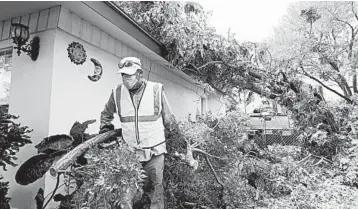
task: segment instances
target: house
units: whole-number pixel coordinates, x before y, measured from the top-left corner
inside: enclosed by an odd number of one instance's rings
[[[1,105],[8,106],[10,113],[21,116],[18,121],[34,130],[30,135],[33,143],[22,148],[18,154],[17,164],[20,164],[37,153],[34,147],[45,137],[56,134],[68,133],[75,120],[82,122],[89,119],[96,119],[98,122],[89,126],[88,133],[94,133],[98,132],[100,113],[109,97],[112,88],[122,81],[119,75],[115,74],[118,69],[117,65],[120,59],[127,56],[134,56],[140,58],[145,71],[144,75],[149,80],[163,83],[166,93],[175,115],[179,118],[184,118],[190,113],[194,118],[198,110],[203,115],[207,110],[217,114],[225,112],[225,106],[222,98],[219,94],[207,93],[201,88],[187,75],[171,66],[163,57],[163,46],[123,12],[113,2],[27,2],[14,1],[10,2],[0,2],[0,70],[1,82],[0,97]],[[13,179],[18,167],[8,169],[3,175],[10,183],[10,189],[9,194],[12,199],[11,204],[12,208],[25,209],[35,209],[34,197],[40,187],[45,188],[45,195],[54,188],[53,181],[48,176],[32,184],[25,186],[18,185]],[[40,48],[38,58],[34,61],[23,52],[19,56],[10,36],[11,23],[20,23],[29,27],[30,36],[29,43],[35,36],[39,37]],[[90,79],[99,63],[103,70],[103,74],[95,79]],[[119,128],[118,118],[114,123]]]

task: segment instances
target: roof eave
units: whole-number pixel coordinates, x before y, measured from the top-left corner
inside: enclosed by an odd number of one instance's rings
[[[164,44],[163,44],[160,42],[149,33],[133,19],[126,13],[117,5],[112,1],[104,1],[105,5],[106,4],[112,9],[131,23],[147,36],[149,38],[158,45],[158,46],[161,50],[159,55],[164,58],[165,58],[166,54],[166,50]]]

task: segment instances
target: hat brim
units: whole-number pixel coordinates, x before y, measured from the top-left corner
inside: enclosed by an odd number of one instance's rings
[[[136,73],[138,69],[142,69],[141,68],[137,66],[134,66],[130,67],[126,67],[120,68],[117,72],[117,74],[123,74],[121,73],[125,74],[132,75]]]

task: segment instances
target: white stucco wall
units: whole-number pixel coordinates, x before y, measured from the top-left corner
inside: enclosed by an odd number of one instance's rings
[[[71,127],[75,121],[83,121],[91,119],[96,119],[97,123],[89,126],[88,132],[93,133],[98,132],[99,120],[100,113],[103,109],[105,103],[108,99],[112,88],[121,82],[120,76],[116,74],[116,63],[118,63],[118,58],[111,54],[99,49],[58,29],[56,32],[54,67],[52,82],[51,109],[49,134],[57,134],[68,133]],[[76,65],[69,60],[67,49],[69,44],[75,41],[83,45],[87,55],[86,62],[82,65]],[[90,81],[87,76],[93,74],[94,66],[89,59],[94,58],[102,64],[103,69],[103,73],[102,77],[99,81],[95,82]]]
[[[103,109],[104,105],[108,100],[112,88],[121,82],[120,75],[115,74],[118,69],[117,65],[120,58],[88,43],[66,33],[61,30],[56,30],[54,66],[52,82],[51,108],[49,134],[55,134],[68,133],[71,127],[76,120],[81,122],[90,119],[96,119],[97,123],[89,126],[88,133],[96,133],[98,130],[100,113]],[[195,92],[187,87],[162,77],[154,72],[149,73],[147,69],[144,75],[147,79],[149,74],[149,80],[163,83],[169,101],[175,115],[179,118],[185,117],[190,113],[195,116],[197,109],[200,108],[200,98],[202,91]],[[73,41],[81,43],[85,48],[87,55],[87,61],[82,65],[76,65],[69,60],[67,50],[68,45]],[[99,81],[95,82],[90,81],[87,76],[93,74],[94,67],[89,58],[94,58],[102,64],[104,70],[102,77]],[[219,99],[215,97],[208,99],[208,108],[215,112],[219,110],[220,104]],[[119,127],[120,125],[116,119],[115,124]],[[129,54],[123,56],[132,56]]]
[[[35,208],[35,203],[34,198],[39,188],[44,186],[44,179],[41,179],[32,184],[26,186],[22,186],[16,183],[14,177],[20,165],[30,157],[37,154],[37,150],[33,147],[40,142],[43,138],[48,136],[50,105],[51,86],[52,70],[53,66],[54,44],[54,31],[49,30],[47,31],[33,34],[30,39],[35,35],[40,37],[40,51],[39,56],[36,62],[32,61],[30,57],[22,53],[19,57],[16,53],[16,50],[13,51],[13,57],[11,77],[11,85],[9,107],[9,113],[20,116],[18,122],[29,127],[33,132],[29,134],[33,143],[22,147],[17,155],[18,159],[16,162],[19,166],[14,168],[8,165],[8,172],[1,173],[10,184],[9,196],[12,198],[11,203],[12,208],[27,209]],[[0,48],[12,46],[12,40],[0,41]]]
[[[208,94],[207,99],[207,111],[210,111],[213,115],[214,116],[218,116],[224,114],[225,114],[226,110],[225,102],[222,95],[221,97],[219,94],[215,94],[211,93],[212,94]]]

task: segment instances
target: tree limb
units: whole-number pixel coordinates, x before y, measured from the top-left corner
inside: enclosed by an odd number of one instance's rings
[[[341,20],[336,17],[334,19],[340,22],[344,23],[350,27],[351,29],[351,39],[349,43],[349,50],[348,57],[351,58],[352,56],[354,42],[355,36],[357,33],[352,25],[346,21]],[[353,12],[355,14],[356,18],[358,16]],[[352,9],[353,11],[353,8]]]
[[[333,77],[333,80],[336,84],[337,82],[337,84],[341,89],[346,97],[347,95],[348,97],[348,93],[346,89],[343,85],[342,82],[337,79],[338,78]]]
[[[300,66],[301,68],[304,73],[304,75],[310,78],[318,83],[327,89],[336,94],[347,101],[347,102],[352,103],[352,100],[349,98],[341,94],[335,90],[329,87],[322,82],[320,80],[309,74],[305,71],[302,65]]]
[[[220,64],[224,62],[225,61],[213,61],[209,62],[197,68],[199,70],[206,67],[207,66],[213,64]]]
[[[223,191],[224,189],[224,185],[220,180],[210,161],[208,157],[209,156],[205,156],[205,159],[209,166],[218,184],[220,184],[222,188]]]
[[[342,83],[347,91],[348,95],[351,96],[352,96],[352,92],[348,84],[346,79],[342,76],[339,74],[339,76],[341,80]]]
[[[209,83],[212,88],[223,95],[227,96],[231,99],[233,103],[238,104],[238,103],[235,98],[234,98],[230,95],[229,95],[225,92],[220,89],[213,84],[211,83]]]
[[[339,69],[339,68],[336,63],[330,60],[328,60],[329,65],[335,70],[335,71],[340,72]]]
[[[267,97],[271,99],[274,99],[278,97],[280,95],[274,94],[268,91],[263,89],[264,88],[260,88],[253,84],[247,84],[245,88],[246,89],[258,94],[259,95]]]
[[[354,32],[354,27],[349,23],[345,21],[341,20],[336,17],[334,17],[334,20],[341,22],[347,25],[351,28],[352,32],[353,34]]]
[[[58,173],[59,170],[64,170],[68,168],[77,158],[91,147],[108,139],[114,136],[119,136],[120,130],[121,129],[114,129],[116,130],[109,131],[98,135],[90,139],[79,145],[73,149],[56,162],[54,163],[50,169],[50,174],[55,177],[56,175],[60,175]]]
[[[222,160],[226,160],[225,159],[214,155],[208,153],[204,151],[193,147],[192,150],[193,154],[195,152],[208,156]]]
[[[334,33],[334,29],[333,28],[331,32],[332,36],[333,40],[334,40],[334,44],[337,45],[336,37]]]

